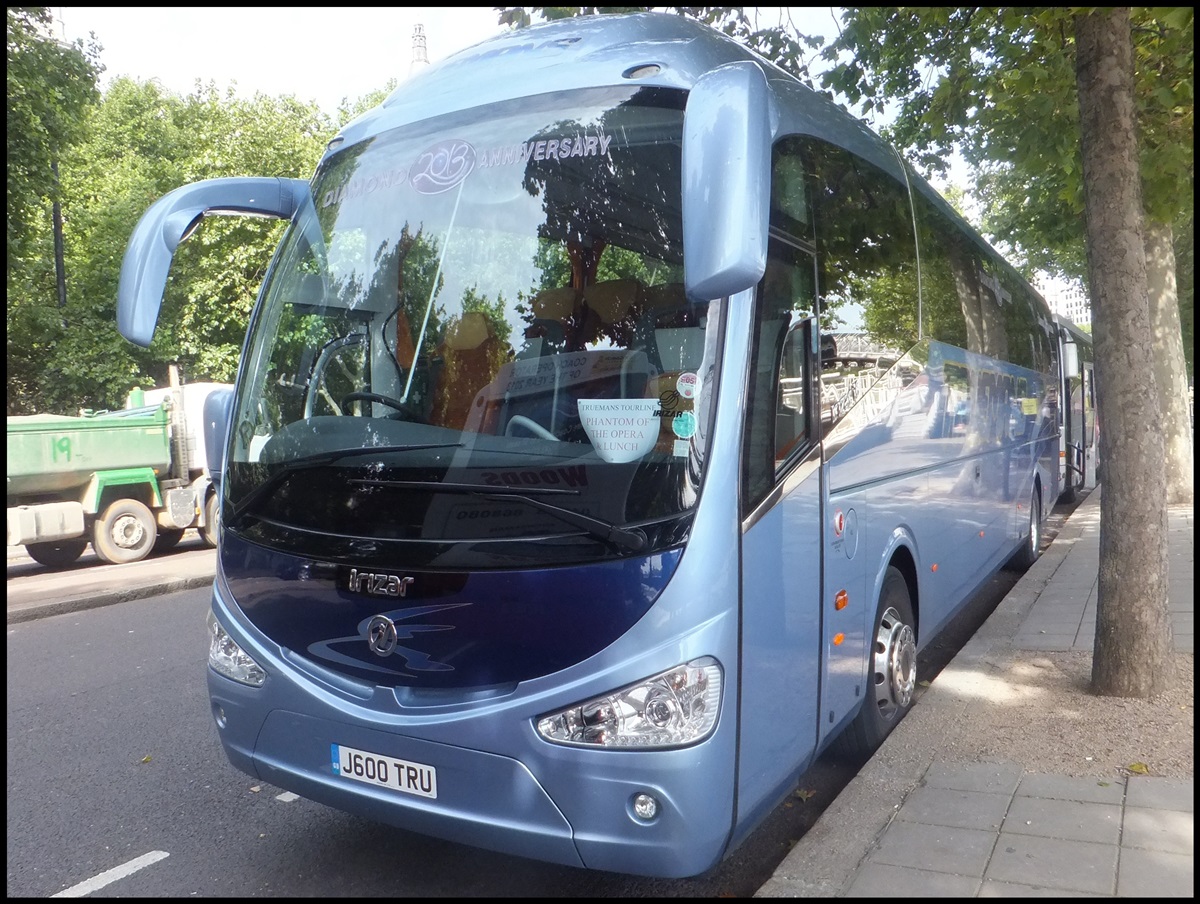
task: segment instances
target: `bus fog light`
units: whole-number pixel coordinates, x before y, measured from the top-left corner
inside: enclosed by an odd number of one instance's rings
[[[647,821],[654,819],[658,813],[659,805],[656,799],[651,795],[644,793],[640,793],[633,799],[633,810],[635,815],[640,819]]]
[[[216,672],[232,680],[254,687],[260,687],[265,683],[266,673],[250,656],[245,653],[226,631],[210,609],[208,616],[208,625],[210,640],[208,664]]]
[[[678,747],[704,740],[715,728],[720,706],[722,674],[715,659],[704,657],[676,667],[610,693],[540,717],[535,724],[539,735],[547,741],[573,746],[648,749]]]

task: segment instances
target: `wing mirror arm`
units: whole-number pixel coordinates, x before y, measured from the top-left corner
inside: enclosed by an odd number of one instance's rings
[[[304,203],[311,203],[311,191],[307,181],[272,177],[239,177],[204,180],[176,189],[156,201],[144,214],[133,231],[121,267],[118,290],[117,317],[119,331],[125,338],[144,347],[149,346],[155,331],[170,266],[177,246],[196,229],[204,216],[209,214],[244,215],[291,219]]]

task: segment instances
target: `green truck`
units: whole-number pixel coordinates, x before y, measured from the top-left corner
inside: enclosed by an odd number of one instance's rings
[[[179,386],[176,376],[168,389],[133,392],[127,410],[97,412],[82,411],[79,416],[40,415],[7,417],[7,545],[23,545],[34,560],[54,569],[77,561],[89,542],[102,562],[117,564],[139,561],[152,551],[172,548],[189,528],[197,528],[208,546],[216,546],[218,512],[216,495],[206,465],[202,425],[203,401],[213,389],[228,388],[225,384],[202,383]]]

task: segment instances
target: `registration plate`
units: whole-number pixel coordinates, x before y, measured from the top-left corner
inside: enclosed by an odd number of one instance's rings
[[[436,769],[432,766],[380,755],[340,745],[332,744],[332,769],[334,774],[375,786],[433,799],[437,798],[437,782]]]

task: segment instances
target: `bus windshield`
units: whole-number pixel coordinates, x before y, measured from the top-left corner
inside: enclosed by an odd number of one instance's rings
[[[559,93],[437,118],[379,134],[328,156],[312,182],[312,205],[294,218],[273,263],[251,329],[227,467],[226,528],[258,543],[324,558],[390,556],[404,543],[406,561],[469,567],[584,561],[654,550],[681,542],[700,489],[715,373],[720,305],[684,296],[679,177],[684,94],[674,90],[621,88]]]

